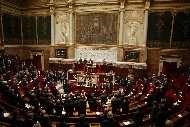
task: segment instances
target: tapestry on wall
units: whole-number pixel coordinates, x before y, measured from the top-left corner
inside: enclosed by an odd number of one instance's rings
[[[37,34],[36,29],[36,18],[34,17],[23,17],[22,22],[23,39],[23,44],[28,45],[37,44],[36,41],[37,40],[36,37],[36,32]]]
[[[190,19],[189,12],[187,13],[183,12],[179,12],[175,15],[174,20],[174,25],[173,36],[172,41],[173,39],[172,45],[173,47],[182,48],[186,48],[190,46],[190,28],[189,30],[190,23]]]
[[[38,44],[51,44],[51,16],[39,16],[37,19],[37,26],[38,40]]]
[[[170,12],[151,12],[149,15],[148,27],[147,44],[148,47],[167,48],[170,47],[170,41],[172,25],[172,13]]]
[[[3,32],[2,30],[4,37],[4,44],[7,45],[14,45],[23,43],[21,41],[21,22],[20,17],[4,13],[3,12],[2,19],[2,24]]]
[[[76,26],[75,24],[76,30],[76,44],[101,44],[112,45],[116,45],[117,43],[117,29],[118,17],[118,13],[88,13],[86,14],[76,14]]]

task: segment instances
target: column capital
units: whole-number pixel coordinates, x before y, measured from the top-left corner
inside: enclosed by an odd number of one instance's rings
[[[73,3],[71,4],[69,4],[69,12],[70,14],[74,13],[73,7]]]
[[[120,9],[119,10],[120,12],[125,11],[124,7],[125,9],[125,0],[118,0],[120,3]]]
[[[55,14],[55,7],[56,6],[52,5],[50,7],[50,14],[53,15]]]
[[[54,0],[50,0],[49,4],[50,3],[54,3]]]
[[[55,5],[54,0],[49,0],[51,1],[47,4],[50,8],[50,14],[53,15],[55,14]]]
[[[150,8],[150,0],[145,0],[145,6],[144,11],[148,10],[149,12]]]
[[[124,9],[119,9],[119,12],[124,12],[126,10]]]

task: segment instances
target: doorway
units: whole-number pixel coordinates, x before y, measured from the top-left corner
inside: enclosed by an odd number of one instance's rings
[[[170,55],[172,56],[160,56],[159,69],[158,75],[159,77],[160,73],[163,73],[167,75],[168,74],[173,74],[177,73],[177,72],[181,66],[182,58],[181,56],[177,56],[173,55],[174,56]]]
[[[44,68],[44,59],[43,50],[37,50],[33,51],[30,51],[30,58],[33,59],[33,63],[37,68],[38,69],[42,70],[43,72]]]

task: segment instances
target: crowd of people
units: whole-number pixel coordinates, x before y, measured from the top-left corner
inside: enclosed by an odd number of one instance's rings
[[[51,127],[52,122],[48,115],[53,114],[56,116],[60,116],[60,121],[57,125],[58,127],[67,126],[65,119],[69,116],[72,116],[75,111],[78,111],[79,122],[75,123],[75,127],[89,127],[89,123],[85,121],[86,111],[86,105],[89,104],[90,111],[97,111],[99,109],[105,113],[100,116],[100,123],[101,127],[119,127],[119,122],[113,119],[116,114],[125,114],[129,113],[129,108],[130,100],[131,96],[136,95],[139,91],[139,86],[142,86],[141,90],[143,95],[148,95],[146,101],[146,105],[151,108],[150,119],[151,123],[155,123],[156,127],[161,127],[166,125],[165,121],[170,120],[169,112],[168,108],[172,106],[171,103],[167,104],[167,99],[171,98],[165,98],[168,88],[169,81],[165,75],[160,75],[159,80],[155,75],[150,79],[144,78],[144,80],[135,81],[128,77],[121,79],[117,76],[115,83],[120,84],[123,89],[123,91],[118,90],[113,87],[109,86],[108,91],[106,88],[102,88],[99,94],[96,93],[96,88],[92,94],[90,91],[86,92],[82,91],[81,93],[78,91],[72,93],[70,85],[67,80],[66,74],[63,72],[42,71],[38,69],[31,63],[27,64],[23,62],[21,64],[18,56],[12,55],[2,55],[0,58],[0,85],[2,96],[1,94],[1,99],[14,106],[22,109],[26,109],[25,118],[20,120],[19,116],[19,112],[16,108],[11,114],[12,117],[8,120],[3,115],[4,111],[4,107],[0,106],[1,116],[1,121],[8,121],[11,127],[40,127]],[[144,125],[143,120],[146,116],[141,105],[139,105],[138,110],[134,113],[132,118],[134,122],[134,126],[137,127]],[[57,83],[63,84],[64,94],[59,91],[56,87]],[[104,107],[107,102],[111,102],[111,111]],[[148,84],[150,84],[151,89],[148,89]],[[98,97],[102,101],[96,101]],[[27,109],[25,105],[30,105]],[[96,87],[102,87],[97,85]]]

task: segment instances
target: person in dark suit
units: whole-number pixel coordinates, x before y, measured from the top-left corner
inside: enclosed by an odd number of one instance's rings
[[[124,99],[121,104],[122,114],[127,114],[129,111],[129,103],[130,103],[128,98],[126,97],[124,97]]]
[[[72,68],[73,71],[76,71],[77,69],[76,65],[73,63]]]
[[[71,98],[69,98],[67,103],[65,103],[65,106],[66,116],[71,115],[73,115],[74,109],[74,105],[71,100]]]
[[[75,92],[75,96],[77,96],[75,97],[80,96],[80,94],[78,90]]]
[[[16,109],[14,109],[12,113],[12,117],[13,116],[10,120],[10,127],[23,127],[23,122],[19,117],[19,111]]]
[[[63,114],[62,116],[61,114],[60,121],[57,125],[56,123],[56,127],[69,127],[71,126],[65,123],[66,118]]]
[[[60,100],[56,100],[55,110],[55,112],[56,110],[55,115],[59,116],[62,115],[63,107],[64,106],[60,104]]]
[[[86,64],[87,64],[87,61],[85,57],[83,63]]]
[[[96,111],[98,106],[98,102],[97,102],[95,97],[93,95],[92,98],[89,99],[89,105],[90,111]]]
[[[89,100],[92,96],[90,90],[88,90],[88,92],[84,95],[86,96],[88,101],[89,101]]]
[[[134,125],[134,127],[140,127],[144,124],[143,123],[144,114],[142,110],[142,106],[140,105],[138,105],[138,111],[134,113],[136,114],[133,115]]]
[[[162,104],[160,104],[159,109],[160,109],[158,113],[157,112],[156,121],[156,127],[160,127],[165,126],[165,122],[167,119],[167,113],[164,109],[164,105]]]
[[[32,126],[35,127],[41,127],[40,123],[36,123]]]
[[[101,101],[101,104],[106,104],[107,98],[107,94],[104,92],[103,92],[100,97]]]
[[[150,91],[150,93],[147,97],[147,106],[150,107],[151,107],[154,100],[154,92],[152,91]]]
[[[103,125],[103,121],[106,120],[107,120],[107,116],[108,110],[106,107],[104,110],[104,114],[100,115],[100,126],[102,127]]]
[[[81,64],[83,63],[82,58],[79,59],[79,60],[80,65]]]
[[[86,116],[86,102],[84,100],[80,100],[80,102],[78,106],[78,113],[79,117],[81,113],[82,114]]]
[[[88,62],[90,66],[91,65],[92,67],[93,63],[92,59],[91,58]]]
[[[115,99],[111,100],[112,110],[112,112],[115,116],[116,112],[117,114],[121,106],[121,101],[120,94],[116,93],[118,94],[113,95],[115,96]]]
[[[156,116],[159,110],[158,106],[156,101],[154,101],[153,104],[153,106],[151,110],[150,119],[152,123],[155,123],[156,121]]]
[[[40,114],[37,118],[37,120],[40,124],[41,123],[43,119],[43,115],[47,113],[46,112],[45,110],[41,110]]]
[[[146,94],[147,90],[147,87],[148,83],[147,78],[144,78],[143,87],[143,94]]]
[[[52,125],[52,123],[50,119],[47,114],[44,114],[42,118],[42,119],[41,123],[40,121],[41,127],[52,127],[51,123]]]
[[[9,118],[5,117],[4,114],[4,106],[3,108],[0,104],[0,120],[1,122],[5,122],[8,123],[9,122]]]
[[[39,99],[40,105],[41,107],[45,107],[46,102],[47,100],[45,96],[45,93],[43,92]]]
[[[28,96],[29,96],[31,91],[30,90],[29,85],[28,87],[28,83],[27,81],[24,87],[25,95]]]
[[[27,114],[27,118],[24,122],[24,127],[34,127],[32,126],[36,123],[33,119],[33,113],[29,113]]]
[[[114,116],[112,112],[110,110],[107,114],[107,120],[106,118],[103,122],[103,126],[101,127],[119,127],[119,123],[115,120],[114,121]]]
[[[85,122],[85,115],[84,114],[80,114],[79,118],[79,122],[77,122],[75,123],[75,127],[90,127],[88,122]]]
[[[52,114],[53,112],[53,110],[55,106],[53,102],[52,101],[51,97],[48,97],[48,98],[45,104],[45,109],[47,113],[48,114]]]
[[[115,80],[116,80],[116,83],[120,84],[121,82],[121,80],[119,76],[117,76]]]
[[[34,106],[30,106],[28,110],[25,114],[25,120],[28,120],[28,116],[31,117],[27,114],[31,113],[29,114],[33,114],[33,120],[36,120],[36,116],[34,112],[35,108]]]
[[[160,102],[162,98],[162,94],[159,87],[156,87],[156,91],[154,95],[154,100],[158,102],[156,103],[160,103]]]
[[[106,65],[107,63],[105,59],[103,59],[103,65]]]
[[[167,91],[168,89],[168,81],[167,77],[164,77],[164,80],[163,85],[166,89]]]

